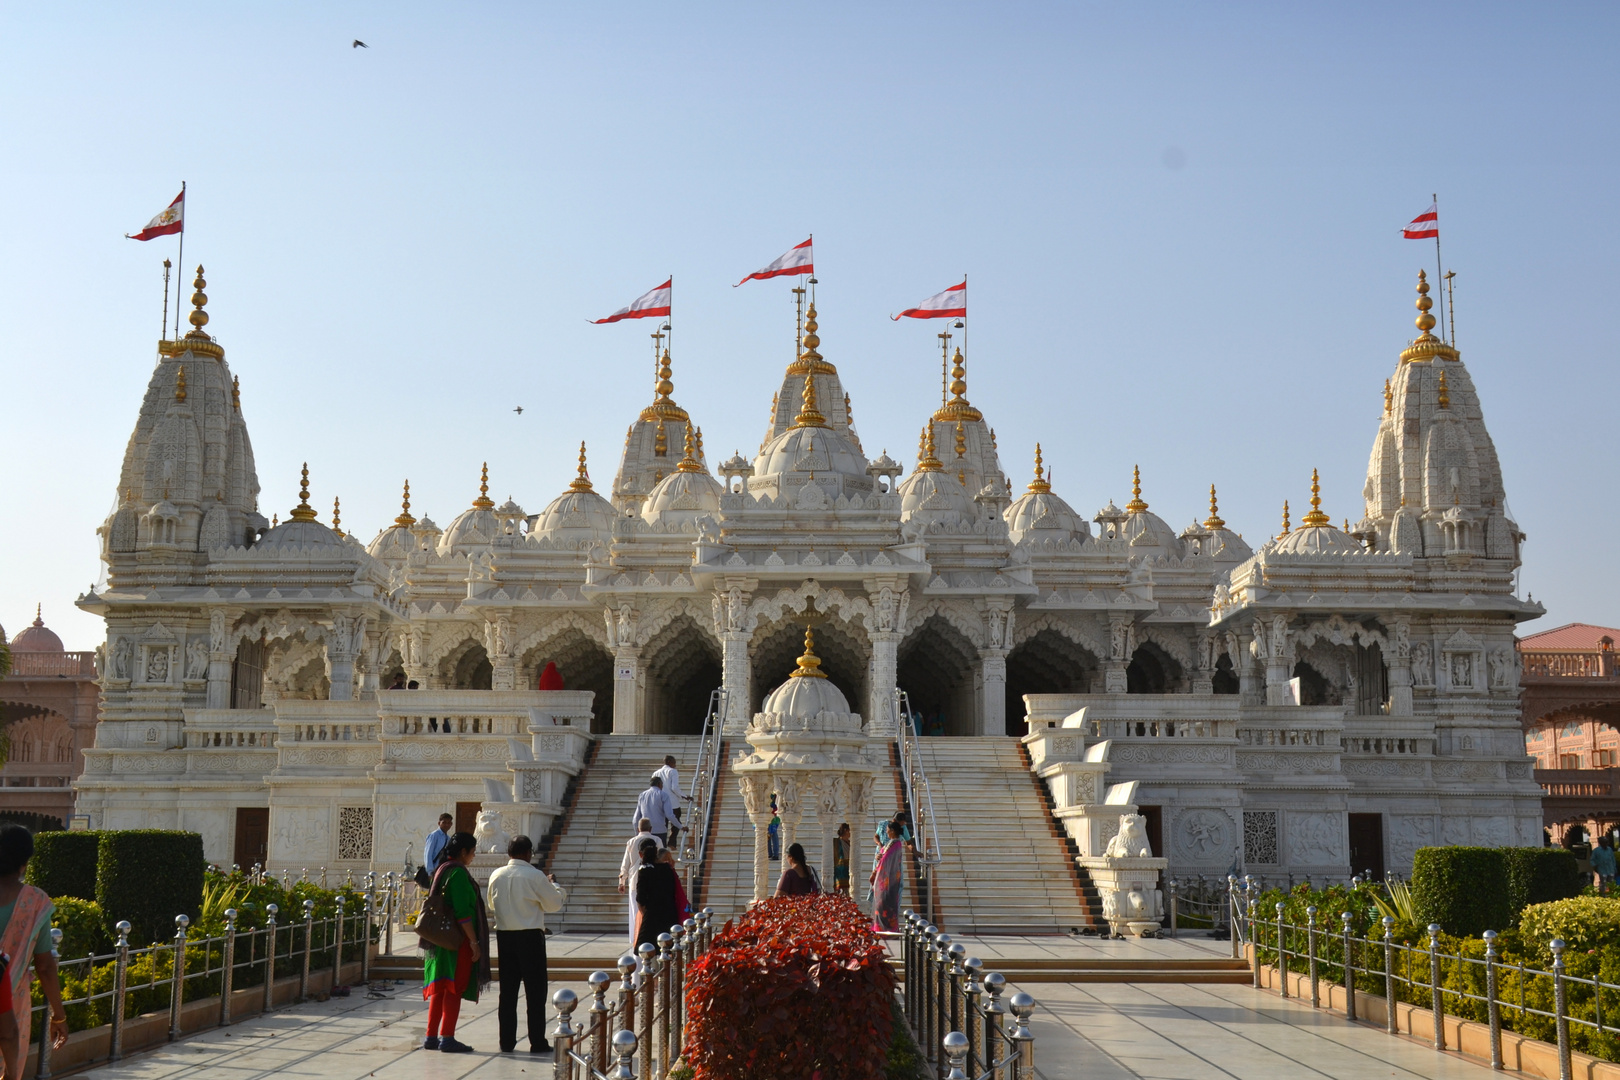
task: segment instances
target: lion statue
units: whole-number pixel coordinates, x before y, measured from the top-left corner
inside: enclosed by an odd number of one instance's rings
[[[1121,816],[1118,834],[1111,839],[1105,851],[1105,856],[1120,858],[1152,857],[1151,847],[1145,831],[1145,818],[1138,814],[1126,814]]]
[[[481,809],[478,814],[474,834],[477,844],[477,850],[481,852],[504,854],[510,841],[510,836],[501,828],[499,812]]]

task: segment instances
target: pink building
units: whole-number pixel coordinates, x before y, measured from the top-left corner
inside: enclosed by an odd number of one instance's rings
[[[45,625],[38,609],[34,621],[9,642],[12,658],[12,673],[0,682],[0,722],[9,741],[7,760],[0,772],[0,821],[16,822],[36,830],[64,827],[74,802],[73,782],[83,769],[82,748],[93,744],[98,711],[99,690],[93,652],[67,652],[58,636]],[[4,628],[0,626],[0,641],[6,640]]]

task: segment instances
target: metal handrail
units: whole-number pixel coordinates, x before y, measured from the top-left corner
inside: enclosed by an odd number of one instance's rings
[[[721,687],[711,692],[708,711],[701,736],[697,760],[695,764],[692,790],[698,799],[692,825],[687,828],[682,854],[688,868],[688,887],[695,887],[697,883],[695,876],[702,871],[713,820],[713,809],[722,762],[723,728],[729,697],[728,689]]]
[[[896,711],[896,743],[905,798],[911,814],[918,858],[924,869],[924,878],[931,877],[930,870],[941,862],[943,857],[938,837],[930,784],[917,747],[917,737],[909,721],[910,710],[909,697],[903,689],[895,688],[892,704]],[[932,914],[931,898],[927,905]]]
[[[1034,1037],[1029,1025],[1036,1001],[1023,992],[1003,1001],[1007,979],[999,972],[985,972],[983,963],[917,913],[908,910],[902,913],[902,954],[905,976],[902,986],[903,1015],[936,1076],[951,1080],[1031,1080],[1035,1077]]]

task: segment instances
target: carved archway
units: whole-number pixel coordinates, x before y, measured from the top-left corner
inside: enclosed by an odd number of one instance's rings
[[[1006,659],[1006,735],[1022,736],[1027,733],[1025,695],[1089,693],[1097,680],[1100,664],[1097,654],[1078,642],[1075,635],[1063,634],[1057,626],[1047,625],[1026,637],[1010,651]]]
[[[814,624],[814,649],[823,662],[820,669],[845,697],[852,712],[865,713],[869,690],[870,643],[859,626],[833,619],[824,619]],[[760,711],[764,698],[787,679],[796,667],[796,660],[803,652],[805,624],[790,617],[767,629],[756,632],[750,644],[752,682],[749,716]]]
[[[644,731],[653,734],[701,734],[710,695],[723,682],[720,647],[712,634],[687,612],[682,612],[666,622],[646,639],[641,651],[644,674]]]
[[[979,649],[958,623],[937,610],[917,620],[914,630],[902,641],[898,651],[897,686],[906,692],[914,712],[922,716],[924,732],[934,731],[952,735],[972,735],[976,729],[977,711],[975,677]]]
[[[493,666],[483,643],[472,641],[464,641],[439,662],[437,676],[442,687],[461,690],[489,690],[492,684]]]
[[[1136,648],[1127,667],[1127,694],[1159,694],[1183,692],[1187,689],[1184,667],[1159,643],[1152,641],[1144,641]]]
[[[576,626],[564,624],[519,654],[519,686],[534,688],[547,663],[555,664],[567,690],[593,691],[591,731],[597,734],[606,734],[612,731],[614,679],[614,658],[603,645]]]

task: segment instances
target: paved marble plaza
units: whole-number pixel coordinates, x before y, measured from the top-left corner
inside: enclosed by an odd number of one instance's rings
[[[1192,1080],[1285,1078],[1483,1080],[1493,1074],[1486,1066],[1302,1005],[1242,986],[1037,983],[1022,987],[1039,1002],[1034,1021],[1038,1073],[1045,1078]],[[419,1050],[426,1008],[416,984],[381,983],[374,998],[358,987],[352,996],[293,1007],[88,1072],[98,1080],[164,1080],[183,1077],[236,1080],[284,1077],[318,1080],[510,1080],[550,1075],[552,1058],[498,1054],[494,992],[464,1008],[458,1035],[478,1052],[451,1056]],[[971,939],[970,948],[1001,959],[1211,955],[1225,945],[1198,939],[1182,942],[1125,942],[1017,937]],[[557,942],[562,955],[593,955],[620,939],[585,937]],[[567,985],[585,998],[584,984],[570,981]]]

